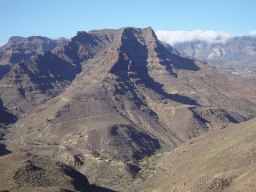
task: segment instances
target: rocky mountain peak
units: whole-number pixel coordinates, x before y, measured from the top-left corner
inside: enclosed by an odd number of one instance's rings
[[[75,35],[72,39],[71,37],[71,41],[78,41],[80,43],[89,43],[87,42],[91,40],[89,39],[92,39],[91,35],[84,31],[77,31],[76,36]]]
[[[8,43],[16,43],[23,40],[24,38],[25,37],[17,36],[13,36],[9,38]]]
[[[154,31],[151,27],[151,26],[148,27],[144,29],[149,33],[151,33],[153,37],[157,39],[157,37]]]
[[[142,29],[141,28],[125,27],[127,28],[123,28],[122,31],[121,35],[122,39],[133,40],[137,40],[141,43],[143,44],[144,42],[142,40],[150,39],[153,40],[158,41],[156,36],[155,33],[151,27],[146,28]]]

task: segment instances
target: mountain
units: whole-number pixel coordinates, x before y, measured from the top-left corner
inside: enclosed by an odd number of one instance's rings
[[[27,142],[32,140],[43,145],[57,143],[61,146],[66,146],[85,154],[110,158],[117,160],[128,161],[141,158],[154,154],[157,150],[165,148],[171,150],[188,140],[198,136],[212,129],[223,128],[233,123],[238,123],[252,118],[255,114],[255,94],[256,88],[254,80],[240,78],[224,72],[219,71],[207,65],[167,50],[158,40],[153,30],[149,27],[145,29],[129,28],[124,28],[117,30],[95,30],[88,32],[79,32],[66,45],[16,64],[0,81],[1,91],[1,98],[5,107],[13,114],[20,118],[14,125],[15,132],[11,140],[17,142]]]
[[[52,50],[57,47],[67,44],[68,40],[69,39],[62,38],[55,40],[50,39],[46,37],[37,36],[33,36],[25,38],[23,37],[18,36],[14,36],[10,38],[6,44],[0,47],[0,79],[6,74],[10,71],[10,69],[14,64],[22,61],[23,60],[27,60],[36,55],[37,54],[42,54],[47,50]]]
[[[192,58],[180,53],[174,48],[158,40],[153,30],[149,27],[144,29],[128,27],[114,30],[110,29],[94,30],[88,32],[80,31],[65,44],[14,64],[8,73],[0,79],[0,108],[5,118],[1,118],[1,150],[3,155],[0,159],[16,154],[16,150],[10,150],[10,146],[14,145],[21,151],[26,151],[39,157],[44,156],[48,160],[54,159],[74,167],[87,177],[90,183],[120,191],[124,190],[127,183],[135,185],[143,170],[142,162],[149,157],[160,152],[165,153],[175,150],[179,150],[192,139],[205,134],[214,135],[230,126],[252,119],[256,113],[256,80],[248,78],[244,78],[221,71]]]
[[[190,56],[198,59],[205,60],[218,60],[239,61],[252,62],[256,60],[256,37],[246,36],[240,36],[242,37],[229,38],[225,44],[217,43],[219,44],[213,44],[202,41],[196,41],[180,43],[175,44],[174,46],[177,50]]]

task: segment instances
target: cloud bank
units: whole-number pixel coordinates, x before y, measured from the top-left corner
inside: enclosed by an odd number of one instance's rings
[[[251,31],[250,34],[252,36],[256,36],[256,29],[255,31]]]
[[[174,45],[177,43],[196,41],[195,40],[205,41],[212,44],[219,43],[226,43],[228,39],[235,37],[236,35],[231,34],[228,32],[223,32],[207,30],[205,31],[200,30],[190,31],[168,31],[160,30],[162,31],[157,31],[156,34],[159,40],[163,41],[173,46]],[[252,36],[252,33],[256,35],[256,31],[252,31],[251,34]]]

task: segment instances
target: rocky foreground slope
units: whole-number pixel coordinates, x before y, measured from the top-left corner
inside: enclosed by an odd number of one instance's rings
[[[90,192],[94,191],[99,192],[109,192],[113,191],[100,187],[94,185],[90,185],[87,179],[84,175],[77,171],[73,168],[66,165],[58,161],[54,161],[23,151],[10,148],[9,152],[4,154],[0,151],[0,191],[10,192],[29,191],[36,191],[45,192],[49,191],[54,192],[62,192],[66,191],[81,192]]]
[[[170,152],[160,153],[149,158],[141,164],[142,168],[138,174],[137,184],[129,187],[128,191],[156,191],[163,192],[168,191],[173,192],[190,191],[195,192],[200,191],[204,192],[221,191],[233,192],[248,191],[252,192],[256,190],[256,184],[255,186],[256,176],[255,171],[256,155],[255,151],[256,147],[255,139],[256,127],[256,120],[252,118],[252,120],[231,126],[225,129],[210,131],[181,145],[176,149]]]
[[[254,80],[240,78],[227,73],[216,70],[209,66],[169,51],[159,42],[153,30],[149,27],[145,29],[129,28],[124,28],[117,30],[96,30],[88,32],[79,32],[66,45],[24,61],[17,63],[0,81],[0,96],[6,109],[19,118],[13,127],[12,141],[26,143],[33,141],[38,144],[47,145],[56,144],[76,150],[83,154],[88,154],[126,161],[152,155],[161,148],[173,149],[191,138],[196,137],[212,129],[224,128],[231,123],[238,123],[254,117],[256,108],[256,84]]]

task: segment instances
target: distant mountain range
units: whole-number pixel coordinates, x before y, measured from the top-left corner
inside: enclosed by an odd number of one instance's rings
[[[180,43],[175,44],[174,46],[178,51],[187,55],[206,62],[210,65],[218,69],[243,76],[256,78],[256,67],[254,62],[256,61],[256,37],[248,36],[242,36],[240,37],[230,38],[225,44],[219,43],[218,44],[208,43],[204,41],[196,41]]]
[[[253,118],[256,114],[256,81],[252,79],[247,79],[218,70],[206,64],[181,53],[174,48],[158,40],[153,30],[149,27],[144,29],[128,27],[115,30],[108,29],[94,30],[88,32],[80,31],[70,40],[52,40],[41,37],[30,37],[26,38],[16,37],[11,38],[7,44],[0,48],[2,52],[1,60],[2,66],[9,66],[9,70],[3,72],[0,82],[0,106],[4,116],[2,120],[2,139],[6,139],[6,145],[17,144],[34,154],[48,154],[50,150],[54,158],[75,167],[88,176],[89,181],[99,182],[99,178],[107,182],[106,187],[112,182],[104,171],[109,175],[118,173],[134,179],[141,169],[138,162],[161,151],[171,151],[191,139],[199,136],[207,132],[212,132]],[[116,190],[124,190],[123,186],[116,184]],[[121,179],[113,176],[113,180],[117,182]]]
[[[256,61],[256,37],[247,36],[244,36],[240,37],[231,38],[224,44],[219,43],[217,44],[212,44],[202,41],[187,42],[174,44],[174,46],[177,50],[190,56],[198,59],[205,60],[219,60],[238,61],[251,62]]]

